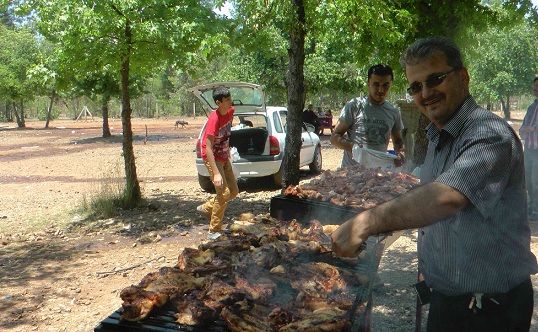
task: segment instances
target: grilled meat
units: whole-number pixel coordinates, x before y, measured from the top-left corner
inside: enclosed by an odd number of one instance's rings
[[[188,273],[195,273],[199,275],[203,275],[217,271],[226,269],[231,266],[221,259],[217,257],[215,257],[215,253],[211,250],[202,250],[190,248],[186,248],[179,254],[178,260],[177,267],[181,270]]]
[[[343,311],[337,308],[325,308],[313,312],[304,316],[297,320],[282,327],[277,331],[282,332],[332,332],[347,331],[350,327],[350,323],[346,311]]]
[[[155,308],[163,306],[171,297],[183,294],[195,289],[201,288],[204,284],[206,278],[196,278],[175,268],[163,267],[157,272],[150,273],[144,277],[138,285],[125,288],[120,294],[123,301],[122,306],[124,310],[121,319],[136,321],[144,318]]]
[[[355,276],[356,259],[351,263],[333,256],[329,251],[330,240],[324,232],[324,228],[317,220],[307,227],[303,227],[296,221],[284,222],[265,216],[258,216],[243,224],[235,233],[225,235],[216,240],[200,245],[197,249],[187,248],[179,255],[177,267],[167,267],[145,276],[139,284],[125,288],[120,295],[123,300],[123,319],[132,320],[144,319],[154,309],[168,303],[175,309],[177,322],[188,325],[200,325],[220,319],[224,320],[230,331],[340,331],[349,327],[348,317],[344,313],[352,309],[354,297],[361,284],[359,277]],[[197,278],[198,274],[206,277]],[[254,233],[247,232],[254,229]]]
[[[364,167],[359,164],[341,168],[334,171],[325,171],[318,177],[306,184],[295,186],[290,186],[284,190],[284,195],[307,199],[326,201],[335,205],[344,206],[360,209],[369,209],[394,198],[414,188],[418,183],[418,179],[409,174],[389,171],[378,169],[372,169]]]

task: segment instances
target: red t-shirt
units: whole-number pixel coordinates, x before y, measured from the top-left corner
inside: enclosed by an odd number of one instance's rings
[[[231,134],[232,120],[235,108],[231,107],[226,114],[222,115],[216,110],[210,113],[205,129],[202,135],[201,146],[201,151],[203,160],[207,160],[206,147],[207,136],[214,136],[213,145],[213,153],[215,160],[225,162],[229,157],[229,141]]]

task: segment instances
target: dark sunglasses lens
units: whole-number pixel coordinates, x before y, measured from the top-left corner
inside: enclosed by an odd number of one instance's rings
[[[411,84],[407,90],[407,92],[411,95],[417,94],[417,93],[421,92],[422,88],[422,84],[417,82],[416,82],[412,84]]]
[[[441,84],[444,80],[447,75],[448,74],[442,74],[442,75],[431,77],[426,80],[425,84],[428,88],[432,88],[437,86]]]

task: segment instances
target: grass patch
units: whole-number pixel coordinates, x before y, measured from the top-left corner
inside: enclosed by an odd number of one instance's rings
[[[104,172],[95,183],[93,193],[83,196],[78,213],[86,215],[86,219],[104,219],[116,216],[122,211],[136,207],[143,203],[144,200],[141,199],[133,205],[133,203],[127,200],[125,181],[122,170],[118,162],[111,172]]]

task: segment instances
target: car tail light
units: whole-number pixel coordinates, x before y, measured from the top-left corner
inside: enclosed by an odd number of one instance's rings
[[[201,140],[199,139],[197,139],[196,146],[196,157],[198,158],[202,158],[201,149]]]
[[[269,151],[270,155],[276,155],[280,154],[280,150],[279,143],[278,139],[274,136],[270,136],[269,139],[270,146]]]

